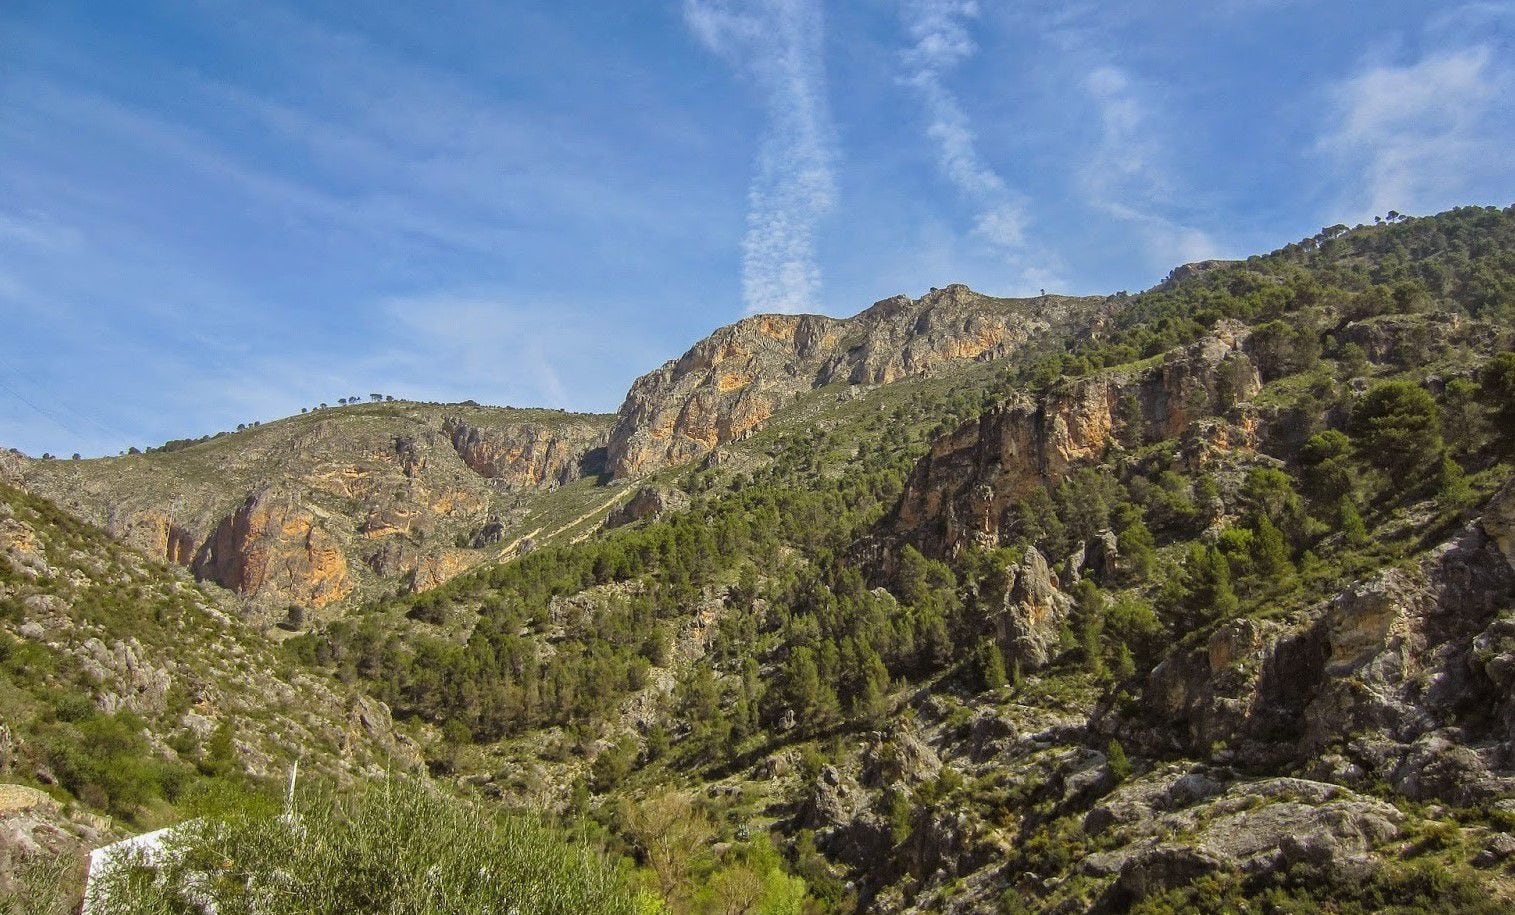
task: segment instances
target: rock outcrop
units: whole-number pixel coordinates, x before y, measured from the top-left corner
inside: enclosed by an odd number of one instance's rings
[[[565,484],[585,474],[598,472],[595,462],[602,463],[606,431],[603,423],[587,419],[559,423],[551,426],[527,422],[487,425],[476,425],[461,417],[449,416],[442,425],[465,464],[481,476],[511,487],[535,487]]]
[[[1181,647],[1148,674],[1142,694],[1143,716],[1122,735],[1150,752],[1208,755],[1220,746],[1226,762],[1255,769],[1295,766],[1326,780],[1352,785],[1388,784],[1410,797],[1475,805],[1515,793],[1515,779],[1506,774],[1515,766],[1515,618],[1509,610],[1515,597],[1515,565],[1500,543],[1502,520],[1515,504],[1515,488],[1507,488],[1491,502],[1483,519],[1469,524],[1412,568],[1391,568],[1288,620],[1237,620],[1223,624],[1198,643]]]
[[[639,521],[658,518],[670,513],[684,510],[691,504],[688,495],[680,490],[664,487],[645,486],[640,488],[623,504],[608,515],[604,525],[606,529],[624,526]]]
[[[0,784],[0,899],[13,900],[22,905],[29,901],[21,897],[22,876],[33,866],[62,866],[61,880],[81,885],[90,850],[116,838],[107,819],[58,802],[42,791],[15,784]]]
[[[1198,342],[1168,354],[1158,366],[1138,372],[1114,371],[1055,385],[1039,397],[1019,395],[936,441],[912,471],[899,504],[885,531],[915,542],[928,554],[946,555],[968,542],[996,546],[1008,511],[1035,488],[1062,480],[1077,465],[1096,462],[1110,449],[1189,435],[1192,462],[1202,464],[1209,448],[1228,449],[1249,444],[1247,427],[1215,422],[1212,418],[1259,390],[1258,371],[1244,351],[1245,330],[1225,322]]]
[[[269,488],[252,493],[233,514],[222,521],[197,553],[192,569],[197,576],[242,594],[258,594],[276,602],[321,608],[348,595],[354,587],[340,542],[310,510],[303,508],[292,495]]]
[[[880,301],[859,315],[844,320],[814,315],[759,315],[720,329],[681,356],[635,381],[619,412],[608,446],[608,470],[616,478],[633,477],[702,457],[721,445],[750,435],[796,395],[836,382],[873,386],[927,373],[948,362],[1005,357],[1039,334],[1077,332],[1095,323],[1107,299],[1047,296],[1031,299],[995,299],[955,284],[915,300],[902,296]]]
[[[1173,268],[1158,289],[1169,290],[1211,271],[1236,264],[1236,261],[1215,259],[1187,263]]]
[[[1019,663],[1024,669],[1035,669],[1043,666],[1054,657],[1059,643],[1060,632],[1067,621],[1072,608],[1072,600],[1057,588],[1057,581],[1040,552],[1030,546],[1019,565],[1007,571],[1008,585],[1002,603],[1002,610],[994,619],[996,636],[1007,661]]]

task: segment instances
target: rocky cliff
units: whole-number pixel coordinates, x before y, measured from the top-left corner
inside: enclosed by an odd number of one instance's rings
[[[175,734],[198,746],[224,721],[235,726],[241,762],[257,775],[279,776],[301,747],[338,746],[361,716],[365,733],[348,748],[346,760],[379,770],[396,761],[417,762],[413,746],[393,732],[387,708],[318,677],[297,674],[280,678],[273,645],[238,618],[233,600],[225,592],[201,587],[181,571],[113,543],[103,531],[79,523],[46,501],[0,482],[0,606],[6,607],[0,637],[7,649],[34,659],[25,688],[58,693],[84,689],[100,714],[128,712],[144,719],[159,750],[174,744],[185,757],[193,756]],[[46,746],[28,743],[36,703],[19,699],[0,730],[0,771],[54,784]],[[311,754],[310,763],[329,771],[338,757]]]
[[[522,495],[558,486],[596,469],[610,421],[607,417],[457,405],[384,403],[324,410],[271,423],[177,450],[86,461],[34,461],[8,456],[4,475],[61,504],[147,554],[190,568],[196,576],[244,595],[274,619],[292,605],[317,610],[399,584],[417,591],[432,587],[493,555],[464,547],[474,532],[516,508]]]
[[[942,692],[921,691],[910,698],[911,715],[867,738],[805,785],[793,825],[812,830],[818,848],[876,887],[871,911],[972,913],[1014,897],[1025,911],[1177,911],[1244,910],[1207,897],[1223,890],[1234,899],[1263,892],[1364,901],[1362,911],[1508,911],[1515,847],[1507,829],[1515,799],[1515,486],[1509,483],[1448,528],[1424,505],[1405,518],[1422,551],[1286,613],[1261,613],[1196,628],[1159,650],[1160,662],[1126,682],[1081,687],[1054,672],[1078,652],[1058,643],[1057,628],[1068,623],[1071,597],[1034,546],[1006,575],[1003,610],[987,621],[1026,679],[1008,689],[1014,700],[960,703]],[[1417,882],[1430,873],[1445,885],[1423,890]]]
[[[44,500],[0,482],[0,658],[4,658],[4,714],[0,718],[0,910],[17,901],[10,882],[33,861],[77,858],[100,844],[141,831],[121,819],[151,800],[155,817],[196,771],[243,771],[262,779],[281,780],[297,760],[303,772],[344,779],[415,769],[422,762],[417,743],[396,729],[386,705],[324,677],[292,669],[276,646],[245,623],[229,593],[197,585],[185,571],[123,548],[102,531],[79,522]],[[140,756],[124,756],[120,747],[139,743]],[[125,727],[116,729],[99,729],[113,720]]]
[[[1506,486],[1481,513],[1415,563],[1385,570],[1283,620],[1233,620],[1176,651],[1150,672],[1143,683],[1141,713],[1118,728],[1129,741],[1156,754],[1208,754],[1222,746],[1221,761],[1250,770],[1296,768],[1318,778],[1359,789],[1382,783],[1415,800],[1439,799],[1467,807],[1515,796],[1515,621],[1508,615],[1515,595],[1515,550],[1511,549],[1509,520],[1515,509],[1515,486]]]
[[[759,315],[718,330],[677,359],[638,379],[629,391],[610,436],[607,467],[615,478],[633,477],[698,458],[722,444],[748,436],[797,395],[830,384],[877,385],[927,373],[952,362],[995,359],[1009,355],[1041,334],[1073,334],[1092,325],[1107,307],[1107,299],[1046,296],[1029,299],[994,299],[955,284],[913,300],[903,295],[881,301],[848,320],[812,315]]]
[[[1019,394],[935,442],[909,475],[899,506],[884,527],[889,533],[910,540],[932,555],[947,555],[966,543],[997,546],[1010,509],[1036,487],[1060,481],[1073,467],[1102,459],[1110,449],[1137,447],[1144,442],[1186,438],[1186,455],[1198,467],[1210,447],[1231,448],[1250,444],[1253,420],[1242,412],[1225,421],[1226,413],[1260,387],[1259,373],[1243,347],[1248,333],[1242,326],[1223,322],[1209,335],[1143,369],[1114,371],[1054,385],[1039,395]]]
[[[548,425],[537,422],[475,423],[462,416],[450,416],[443,422],[443,431],[450,436],[453,445],[467,466],[483,477],[511,487],[523,488],[565,484],[583,475],[597,473],[602,469],[606,428],[600,417],[576,417]]]

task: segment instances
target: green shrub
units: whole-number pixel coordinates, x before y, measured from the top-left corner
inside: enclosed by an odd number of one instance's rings
[[[1113,777],[1117,783],[1125,781],[1132,773],[1132,767],[1121,743],[1117,740],[1112,738],[1108,745],[1107,752],[1107,764]]]
[[[495,815],[478,806],[445,796],[417,782],[396,778],[353,790],[307,789],[300,798],[295,817],[273,816],[265,808],[191,822],[170,836],[153,868],[138,858],[128,858],[106,872],[95,887],[92,903],[110,902],[103,910],[122,915],[189,915],[212,903],[219,915],[355,915],[374,912],[460,913],[515,912],[522,915],[634,913],[637,900],[625,877],[594,849],[572,844],[563,835],[527,817]]]

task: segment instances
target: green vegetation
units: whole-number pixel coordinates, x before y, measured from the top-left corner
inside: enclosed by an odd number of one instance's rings
[[[749,473],[688,472],[686,486],[700,495],[688,513],[576,544],[550,546],[511,564],[467,575],[436,591],[383,603],[377,612],[292,641],[297,656],[366,682],[397,709],[436,722],[461,721],[476,740],[491,741],[553,726],[592,727],[666,661],[674,631],[696,603],[724,594],[726,606],[712,658],[681,683],[678,707],[689,727],[685,758],[712,760],[791,716],[806,734],[877,715],[893,681],[919,681],[965,661],[982,687],[1001,680],[979,621],[1007,556],[1031,545],[1055,560],[1108,527],[1118,529],[1121,559],[1112,625],[1093,599],[1082,601],[1075,641],[1091,670],[1128,670],[1154,648],[1153,614],[1132,615],[1132,608],[1153,604],[1158,624],[1174,635],[1284,601],[1302,588],[1318,594],[1359,567],[1353,551],[1369,546],[1363,506],[1374,505],[1379,521],[1401,500],[1441,491],[1445,505],[1460,506],[1472,498],[1463,465],[1489,466],[1489,442],[1466,442],[1455,457],[1441,438],[1441,406],[1426,388],[1409,379],[1387,379],[1358,400],[1334,381],[1322,352],[1344,359],[1324,316],[1336,307],[1344,320],[1443,310],[1488,320],[1506,315],[1504,269],[1515,222],[1507,213],[1471,208],[1428,220],[1414,220],[1316,239],[1130,299],[1104,342],[1074,341],[1064,353],[1027,358],[999,370],[997,384],[1035,384],[1154,356],[1194,338],[1222,318],[1256,322],[1251,349],[1284,410],[1315,432],[1286,467],[1241,467],[1243,486],[1186,470],[1166,443],[1150,443],[1124,464],[1087,467],[1019,502],[1005,555],[966,553],[950,568],[905,546],[880,598],[846,552],[895,499],[928,422],[946,428],[985,403],[971,388],[917,393],[887,416],[770,430],[749,447],[767,449],[767,464]],[[1481,377],[1451,390],[1464,412],[1498,426],[1502,361],[1495,360]],[[467,639],[392,625],[396,614],[427,622],[449,618],[449,607],[478,615]],[[1214,544],[1196,537],[1227,506],[1243,514]],[[739,674],[751,662],[777,667],[762,686]],[[1147,587],[1159,562],[1180,572]],[[1349,416],[1344,429],[1325,426],[1330,416]],[[546,657],[536,648],[545,637],[556,646]],[[790,558],[758,566],[754,556]]]
[[[10,765],[18,773],[43,773],[56,790],[95,809],[144,825],[159,821],[190,784],[201,778],[238,777],[239,772],[217,760],[189,734],[179,741],[178,758],[162,757],[150,748],[147,718],[129,708],[104,709],[99,702],[106,669],[85,663],[90,653],[13,634],[35,607],[67,607],[83,633],[75,632],[76,640],[95,633],[136,640],[138,646],[164,646],[176,639],[201,644],[226,635],[205,611],[206,596],[140,559],[44,500],[0,482],[0,511],[24,526],[35,546],[29,565],[0,561],[0,644],[0,703],[6,708],[5,723],[12,741]]]
[[[551,828],[523,816],[503,816],[471,803],[451,799],[420,783],[394,778],[361,787],[303,789],[292,819],[264,809],[237,810],[183,825],[169,836],[158,859],[150,863],[129,858],[107,872],[97,888],[97,900],[109,900],[109,911],[123,915],[188,915],[212,904],[218,913],[340,915],[376,912],[472,913],[484,911],[516,912],[522,915],[628,915],[658,911],[657,903],[638,898],[626,874],[593,849],[580,846]]]
[[[1327,869],[1300,864],[1273,878],[1249,885],[1239,878],[1202,877],[1186,886],[1142,900],[1128,909],[1134,915],[1172,915],[1196,911],[1232,915],[1258,911],[1299,913],[1305,915],[1410,915],[1433,912],[1451,915],[1492,915],[1508,911],[1506,903],[1491,896],[1470,868],[1450,867],[1441,862],[1412,862],[1392,865],[1363,880],[1347,880]]]
[[[1182,651],[1233,665],[1204,641],[1228,623],[1293,619],[1384,567],[1413,562],[1508,480],[1515,429],[1514,280],[1515,212],[1472,208],[1318,237],[1127,298],[1097,335],[1040,342],[1014,358],[886,386],[856,398],[834,388],[806,394],[711,466],[666,469],[653,480],[688,492],[688,510],[590,535],[609,504],[629,490],[582,479],[536,502],[511,524],[544,532],[537,548],[505,564],[479,568],[427,593],[382,596],[336,623],[299,619],[280,649],[288,666],[382,699],[414,731],[434,775],[491,777],[489,791],[561,802],[558,828],[494,815],[404,784],[309,799],[300,817],[314,851],[285,866],[273,854],[292,828],[269,813],[226,816],[184,833],[188,863],[211,872],[230,912],[262,893],[277,912],[289,880],[333,894],[307,911],[340,911],[342,891],[372,907],[457,907],[468,892],[528,911],[570,911],[551,891],[509,895],[557,879],[585,911],[784,912],[856,910],[887,886],[904,905],[984,888],[932,882],[938,848],[957,842],[1004,863],[1006,910],[1089,907],[1111,882],[1075,869],[1087,855],[1119,845],[1124,824],[1096,835],[1055,758],[1106,760],[1078,784],[1090,795],[1139,784],[1168,761],[1121,726],[1138,715],[1148,672]],[[11,636],[0,644],[0,697],[23,694],[22,739],[74,798],[144,823],[236,777],[236,729],[175,738],[176,759],[153,757],[137,713],[96,708],[73,661]],[[891,540],[888,523],[910,472],[934,440],[1013,397],[1070,392],[1075,379],[1098,375],[1119,390],[1109,448],[996,506],[995,536],[944,548],[932,529]],[[1448,911],[1484,912],[1476,877],[1450,849],[1439,859],[1385,851],[1393,866],[1356,886],[1299,869],[1258,883],[1207,878],[1137,901],[1137,910],[1417,911],[1445,898]],[[1178,349],[1211,332],[1248,336],[1209,398],[1176,406],[1219,431],[1144,423],[1138,385]],[[1062,631],[1043,666],[1006,634],[1007,597],[1034,550],[1046,559]],[[80,617],[148,638],[166,611],[119,582],[69,594]],[[825,832],[822,805],[853,796],[847,765],[877,801],[853,836]],[[896,744],[925,728],[956,757],[907,756]],[[128,885],[148,911],[179,911],[144,879]],[[5,620],[19,621],[20,573],[6,573]],[[1057,740],[1096,712],[1102,721],[1071,750]],[[522,855],[481,870],[477,864],[518,838]],[[838,847],[857,840],[877,859],[861,869]],[[186,463],[225,445],[218,441],[175,452]],[[1109,562],[1072,560],[1114,539]],[[565,845],[559,826],[605,853]],[[1219,741],[1200,762],[1227,762]],[[399,410],[401,405],[369,404],[347,412]],[[373,868],[386,855],[405,867]]]

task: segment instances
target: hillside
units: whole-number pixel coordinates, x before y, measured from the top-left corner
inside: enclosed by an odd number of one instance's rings
[[[297,760],[312,774],[347,778],[416,766],[420,753],[412,740],[395,731],[387,708],[362,693],[286,663],[274,644],[249,628],[225,592],[204,589],[182,573],[144,556],[41,499],[0,482],[0,775],[9,783],[0,802],[0,887],[10,879],[13,856],[41,848],[75,855],[114,835],[177,821],[180,808],[217,792],[282,778]]]
[[[647,490],[689,495],[627,527],[456,580],[435,593],[384,604],[361,624],[334,626],[297,649],[342,669],[358,657],[383,658],[372,683],[398,710],[455,730],[436,772],[500,773],[490,790],[541,795],[595,815],[634,849],[638,839],[614,815],[621,798],[698,787],[723,835],[776,829],[814,893],[833,907],[925,911],[1179,904],[1192,891],[1309,897],[1301,868],[1325,868],[1325,894],[1347,899],[1364,873],[1379,876],[1360,892],[1415,896],[1423,868],[1508,895],[1499,871],[1472,871],[1470,860],[1496,861],[1510,780],[1500,663],[1486,669],[1512,597],[1505,529],[1504,362],[1488,360],[1509,347],[1511,213],[1470,210],[1295,244],[1269,257],[1193,271],[1122,303],[1105,325],[1008,358],[859,392],[840,384],[801,394],[750,438],[720,447],[721,460],[655,474]]]
[[[598,471],[609,417],[532,410],[390,402],[328,408],[171,449],[97,460],[39,461],[0,457],[0,471],[148,554],[189,568],[196,577],[244,595],[267,619],[282,620],[291,606],[311,615],[399,588],[421,591],[498,554],[502,527],[520,520],[532,495]]]
[[[758,317],[724,329],[634,385],[618,418],[567,418],[606,454],[605,475],[546,472],[522,482],[489,550],[466,548],[474,565],[423,591],[373,578],[288,627],[272,664],[284,680],[360,691],[394,713],[436,783],[507,809],[550,809],[565,827],[636,864],[637,879],[675,912],[766,911],[781,898],[824,912],[1508,911],[1515,900],[1515,379],[1515,209],[1474,208],[1321,234],[1247,261],[1190,264],[1138,296],[996,300],[955,285],[915,300],[887,300],[854,319]],[[311,515],[334,528],[368,518],[324,483],[354,465],[434,494],[476,478],[454,433],[417,434],[413,477],[393,458],[393,409],[418,424],[449,422],[429,407],[373,405],[374,431],[333,433],[340,411],[266,426],[181,452],[99,462],[23,462],[14,473],[37,492],[101,487],[70,506],[87,515],[104,491],[158,479],[142,511],[219,477],[280,485],[277,450],[298,454]],[[464,533],[485,516],[459,510],[427,542]],[[90,603],[69,592],[57,616],[88,619]],[[90,532],[99,548],[159,568]],[[182,664],[208,650],[184,641]],[[241,453],[272,433],[260,458]]]

